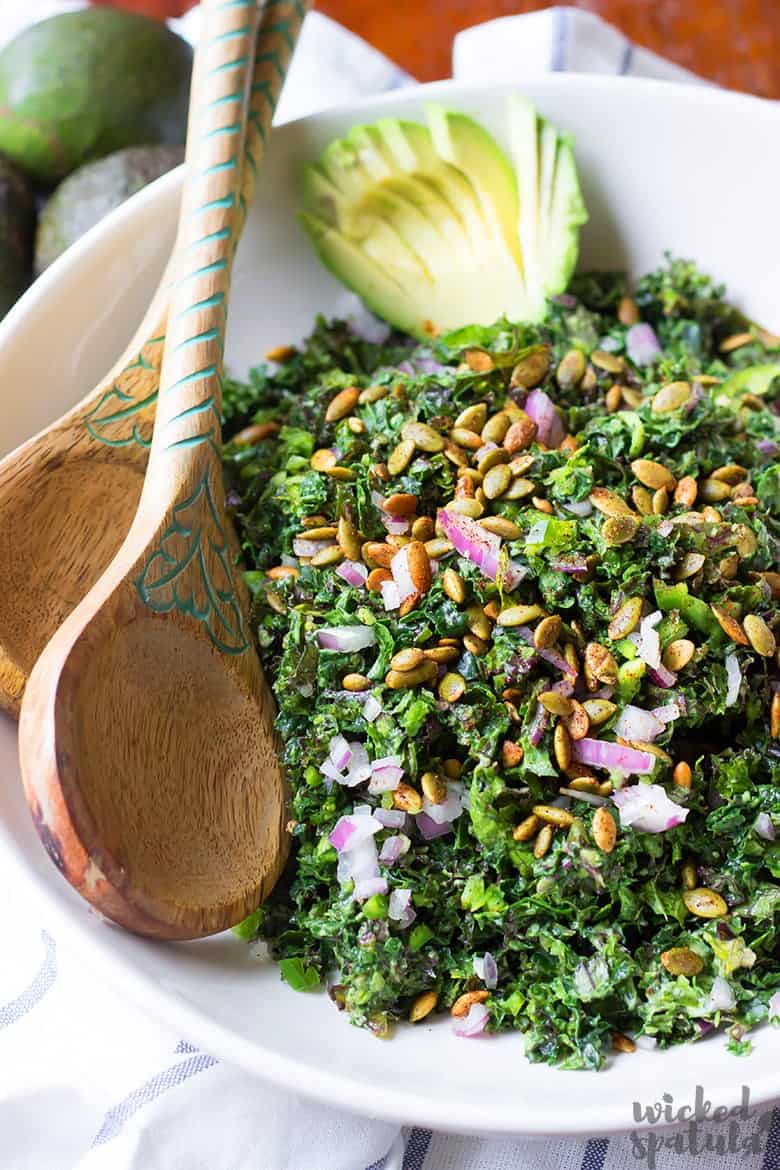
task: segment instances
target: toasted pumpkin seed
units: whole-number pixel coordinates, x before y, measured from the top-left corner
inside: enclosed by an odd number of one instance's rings
[[[388,386],[374,385],[361,390],[358,400],[359,405],[367,404],[371,404],[380,400],[387,396],[391,390]]]
[[[684,554],[680,562],[676,565],[672,575],[675,581],[680,581],[685,580],[693,576],[701,570],[705,563],[706,558],[703,554],[695,552],[689,552]]]
[[[644,487],[640,485],[633,485],[631,491],[632,499],[637,510],[642,515],[653,515],[653,499],[649,491]]]
[[[539,829],[541,824],[539,818],[531,814],[516,826],[513,832],[513,840],[519,842],[524,842],[529,840],[535,836]]]
[[[489,991],[484,989],[479,989],[466,992],[457,998],[453,1004],[451,1010],[451,1016],[458,1018],[467,1015],[472,1005],[475,1004],[484,1003],[489,997]]]
[[[433,519],[427,516],[417,517],[413,523],[411,529],[411,535],[414,540],[418,540],[425,543],[434,537],[435,527]]]
[[[512,540],[519,539],[522,535],[522,529],[512,521],[502,516],[491,516],[483,518],[479,522],[480,526],[486,529],[486,530],[507,540]]]
[[[718,563],[718,569],[722,577],[727,580],[732,580],[736,578],[738,574],[740,561],[738,554],[734,553],[722,558]]]
[[[746,468],[738,464],[730,463],[722,466],[714,470],[711,474],[710,478],[714,480],[723,482],[732,486],[736,486],[746,480],[748,476],[748,472]]]
[[[350,414],[358,403],[360,391],[357,387],[349,387],[338,392],[328,405],[325,415],[325,422],[330,423],[338,421]]]
[[[420,812],[422,806],[422,796],[416,789],[402,781],[392,793],[393,808],[412,813]]]
[[[580,740],[586,737],[590,729],[590,721],[583,704],[576,700],[572,700],[572,710],[569,715],[565,717],[564,722],[571,740],[576,741]]]
[[[439,697],[444,701],[450,703],[455,703],[461,698],[465,691],[466,686],[465,679],[459,673],[453,672],[449,672],[444,675],[439,684],[438,689]]]
[[[502,443],[507,433],[511,423],[510,415],[505,411],[499,411],[488,419],[480,433],[482,438],[485,443],[491,442]]]
[[[508,500],[514,500],[523,499],[533,494],[536,490],[536,483],[528,478],[518,477],[513,479],[504,494],[504,498]]]
[[[556,691],[548,691],[541,693],[538,697],[539,701],[548,712],[557,716],[567,716],[572,712],[573,708],[572,700]]]
[[[669,490],[665,486],[656,490],[652,498],[653,515],[663,515],[668,511],[669,503]]]
[[[537,649],[546,649],[553,645],[557,640],[561,629],[562,623],[561,618],[557,615],[551,615],[542,619],[536,627],[534,633],[534,644]]]
[[[410,647],[397,652],[392,658],[390,664],[391,668],[396,671],[406,671],[411,670],[419,666],[424,661],[424,655],[421,649],[414,647]]]
[[[448,506],[448,511],[464,515],[472,519],[478,519],[484,514],[484,505],[477,499],[462,498],[453,500]]]
[[[646,487],[654,491],[664,487],[672,492],[676,486],[676,480],[671,471],[662,464],[653,460],[640,458],[633,461],[630,466],[635,477]]]
[[[451,440],[460,446],[473,451],[479,450],[484,444],[480,434],[465,428],[458,427],[454,427],[450,433]]]
[[[719,624],[724,631],[731,640],[740,645],[748,646],[750,643],[743,628],[737,620],[725,609],[719,605],[711,604],[710,608]]]
[[[474,348],[475,349],[468,349],[464,355],[466,364],[471,371],[477,373],[489,373],[494,367],[494,363],[490,354],[483,350]]]
[[[780,691],[774,693],[771,703],[770,710],[770,734],[773,739],[780,739]]]
[[[453,545],[448,539],[442,537],[435,537],[425,542],[426,551],[430,559],[439,559],[455,549]]]
[[[388,568],[380,567],[374,569],[369,572],[366,583],[368,589],[372,592],[381,592],[381,586],[384,581],[392,580],[392,574]]]
[[[595,810],[591,827],[592,835],[595,843],[602,852],[609,853],[614,849],[617,839],[617,826],[613,817],[605,805]]]
[[[552,805],[539,804],[532,807],[532,813],[544,822],[558,827],[569,828],[575,819],[572,813],[565,809]]]
[[[634,299],[627,295],[622,297],[618,305],[617,316],[620,323],[626,326],[630,326],[639,322],[640,316],[638,305]]]
[[[455,661],[461,656],[461,652],[458,646],[446,645],[441,645],[423,650],[424,656],[434,662],[447,664]]]
[[[626,517],[635,518],[635,514],[623,498],[606,488],[596,487],[591,493],[589,498],[592,505],[599,511],[609,517]]]
[[[497,619],[498,624],[504,627],[513,627],[528,624],[545,616],[543,609],[536,604],[530,605],[515,605],[502,610]]]
[[[322,540],[333,540],[337,535],[337,527],[333,525],[320,525],[322,526],[306,528],[297,535],[304,539],[317,541]]]
[[[325,567],[337,563],[343,559],[344,555],[341,549],[336,543],[327,547],[321,549],[311,558],[310,562],[313,567]]]
[[[608,388],[605,395],[604,404],[607,412],[614,413],[619,410],[623,402],[623,388],[617,383],[615,383]]]
[[[611,641],[617,641],[626,637],[635,630],[639,623],[642,615],[643,601],[642,597],[632,597],[625,601],[613,616],[608,628],[608,635]]]
[[[590,361],[593,365],[602,370],[612,374],[620,374],[625,368],[625,360],[622,356],[606,351],[597,349],[591,353]]]
[[[479,433],[487,420],[487,405],[483,402],[465,408],[455,419],[454,426]]]
[[[522,746],[514,741],[509,739],[505,739],[502,744],[501,754],[503,766],[508,768],[517,766],[522,762],[524,755],[524,750]]]
[[[400,475],[408,466],[414,454],[415,448],[415,443],[410,439],[404,439],[396,445],[389,457],[387,463],[388,470],[392,476]]]
[[[427,424],[417,421],[407,421],[402,428],[402,439],[412,443],[417,448],[427,453],[438,453],[444,449],[444,440],[441,434]]]
[[[501,447],[495,447],[486,453],[480,460],[477,468],[480,478],[480,482],[482,482],[490,470],[500,464],[505,464],[509,462],[510,456],[509,452]]]
[[[365,690],[370,687],[370,680],[364,675],[357,673],[349,673],[343,677],[342,682],[343,689],[352,692],[357,692]]]
[[[754,337],[751,332],[744,331],[737,333],[731,335],[722,341],[719,347],[720,353],[729,353],[747,344],[753,343]]]
[[[323,448],[314,452],[310,459],[310,466],[315,470],[319,472],[327,472],[337,464],[337,456],[331,449]]]
[[[536,387],[542,382],[548,371],[550,362],[550,352],[546,346],[539,346],[534,348],[515,365],[512,371],[511,384],[513,388],[521,385],[529,389]]]
[[[511,481],[511,474],[508,468],[505,464],[500,464],[491,468],[484,477],[483,489],[486,497],[491,500],[496,499],[503,495],[509,486]]]
[[[720,523],[722,520],[722,516],[720,512],[710,505],[706,505],[701,512],[701,518],[708,523]]]
[[[586,775],[572,775],[572,764],[566,771],[568,779],[568,786],[576,791],[580,791],[593,793],[597,793],[599,788],[599,783],[592,774]]]
[[[438,804],[443,803],[447,798],[447,787],[445,781],[436,773],[431,771],[423,774],[420,781],[422,790],[424,795],[431,803]]]
[[[460,761],[455,758],[449,758],[443,762],[442,767],[443,770],[448,779],[456,780],[460,777],[462,770],[462,765]]]
[[[699,496],[704,503],[713,504],[722,502],[730,498],[732,491],[732,486],[725,482],[710,477],[701,481],[699,485]]]
[[[618,671],[616,662],[610,651],[599,643],[591,642],[586,646],[584,663],[586,684],[589,690],[594,691],[601,685],[613,686],[617,683]]]
[[[775,636],[763,618],[754,614],[749,614],[744,618],[743,627],[752,648],[763,657],[771,657],[775,654],[777,647]]]
[[[452,600],[460,605],[465,599],[466,595],[466,588],[462,577],[455,569],[448,567],[443,574],[442,583],[442,587],[445,594]]]
[[[570,349],[563,357],[559,363],[556,373],[556,379],[561,389],[572,389],[580,384],[585,373],[586,367],[586,360],[584,355],[579,349]]]
[[[614,516],[606,518],[601,531],[602,537],[608,546],[615,547],[631,541],[636,535],[639,528],[639,520],[633,516]]]
[[[679,672],[690,662],[694,655],[696,647],[694,643],[687,638],[673,640],[664,650],[662,660],[665,667],[670,671]]]
[[[699,887],[684,891],[683,900],[689,912],[699,917],[710,919],[722,917],[728,914],[728,906],[722,896],[717,892],[705,887]]]
[[[433,991],[426,991],[416,997],[411,1007],[409,1014],[409,1022],[414,1023],[419,1022],[428,1016],[436,1006],[437,1002],[437,994]]]
[[[422,664],[413,669],[399,671],[391,669],[385,677],[385,683],[392,689],[406,689],[422,685],[435,680],[438,672],[436,663],[424,658]]]
[[[673,781],[679,787],[690,789],[692,782],[692,770],[689,764],[685,761],[679,761],[675,766],[673,770]]]
[[[554,833],[554,827],[551,823],[543,824],[536,838],[533,851],[535,859],[540,859],[545,856],[551,846]]]
[[[591,725],[595,727],[601,726],[605,723],[614,715],[617,710],[617,705],[608,700],[604,699],[588,699],[583,702],[583,706],[588,716]]]
[[[681,408],[689,401],[692,386],[686,381],[678,381],[667,384],[657,391],[652,400],[652,413],[668,413]]]
[[[271,580],[279,580],[287,578],[296,579],[300,574],[298,569],[293,566],[279,565],[267,570],[266,576]]]
[[[697,886],[698,880],[697,867],[693,861],[689,860],[684,862],[681,868],[681,879],[684,890],[694,890]]]
[[[675,976],[680,975],[691,977],[698,975],[704,968],[704,963],[701,957],[688,947],[676,947],[663,952],[660,957],[663,965],[670,974]]]
[[[735,543],[737,552],[740,557],[747,559],[754,555],[758,547],[758,541],[753,530],[746,525],[741,524],[737,526],[735,531],[736,539]]]
[[[559,722],[556,726],[553,737],[553,743],[555,759],[558,766],[564,772],[571,762],[571,742],[569,734],[565,725]]]
[[[629,1054],[636,1052],[636,1044],[630,1037],[622,1033],[617,1032],[612,1034],[613,1050]]]
[[[675,504],[681,505],[687,508],[691,508],[697,499],[698,491],[698,483],[694,477],[689,475],[681,478],[678,482],[674,492],[673,500]]]
[[[519,417],[513,420],[503,439],[503,447],[511,454],[527,449],[533,441],[537,433],[538,428],[536,422],[523,412]]]
[[[354,525],[347,516],[342,515],[339,520],[337,528],[337,542],[343,554],[347,559],[355,561],[361,558],[362,541]]]

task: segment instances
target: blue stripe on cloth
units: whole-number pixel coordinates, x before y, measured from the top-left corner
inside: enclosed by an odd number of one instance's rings
[[[569,10],[565,7],[557,7],[552,10],[553,21],[550,66],[550,72],[562,72],[566,70],[568,39],[568,22]]]
[[[773,1109],[762,1165],[762,1170],[780,1170],[780,1107]]]
[[[53,938],[43,929],[41,935],[44,947],[44,958],[37,973],[28,987],[18,996],[0,1008],[0,1030],[16,1022],[33,1009],[43,998],[55,982],[57,975],[57,966],[56,945]]]
[[[589,1139],[586,1145],[581,1166],[581,1170],[603,1170],[609,1143],[607,1138]]]
[[[176,1054],[188,1053],[194,1053],[200,1051],[197,1047],[184,1040],[180,1040],[177,1045],[175,1051]]]
[[[93,1140],[92,1147],[107,1143],[117,1136],[126,1122],[140,1109],[171,1089],[178,1086],[191,1077],[217,1064],[216,1058],[203,1054],[198,1054],[167,1069],[150,1079],[108,1111],[105,1115],[101,1128]]]
[[[423,1170],[424,1163],[432,1137],[432,1131],[415,1127],[409,1135],[403,1161],[402,1170]]]
[[[619,75],[624,76],[628,74],[631,70],[635,51],[635,46],[632,41],[627,41],[621,59],[618,70]]]
[[[373,1163],[370,1166],[365,1169],[367,1170],[385,1170],[387,1158],[385,1155],[380,1160]]]

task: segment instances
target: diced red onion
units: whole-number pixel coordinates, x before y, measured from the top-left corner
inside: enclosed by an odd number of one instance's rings
[[[626,351],[629,358],[635,365],[644,366],[652,364],[661,356],[661,348],[654,330],[649,324],[639,323],[629,328],[626,335]]]
[[[463,810],[462,794],[463,790],[462,784],[450,783],[447,787],[447,795],[444,801],[437,803],[430,801],[427,797],[423,797],[423,809],[429,818],[437,824],[452,822],[460,816]]]
[[[503,587],[510,592],[517,588],[517,587],[528,574],[529,570],[526,566],[520,564],[514,560],[510,560],[507,565],[503,573]]]
[[[634,1042],[637,1048],[648,1051],[651,1051],[657,1048],[658,1042],[656,1037],[643,1034],[641,1034],[634,1037]]]
[[[556,294],[550,298],[550,302],[564,308],[572,309],[577,307],[578,301],[576,297],[569,293]]]
[[[355,626],[329,627],[323,628],[317,632],[317,642],[322,649],[345,653],[355,652],[376,644],[376,634],[373,627],[364,625],[353,625]]]
[[[684,413],[689,414],[694,410],[696,405],[701,401],[704,396],[704,390],[700,382],[694,380],[691,388],[691,392],[683,407]]]
[[[422,356],[414,358],[414,365],[416,373],[426,376],[431,376],[448,372],[450,368],[429,357]]]
[[[669,689],[674,687],[677,681],[677,674],[669,670],[662,663],[657,667],[652,667],[648,668],[648,674],[652,682],[664,689]]]
[[[576,800],[581,800],[594,806],[602,806],[608,803],[607,799],[598,794],[566,788],[561,788],[560,792],[564,795]]]
[[[368,575],[368,569],[363,563],[352,561],[345,561],[340,563],[336,569],[336,574],[338,575],[350,585],[356,588],[360,588],[364,585]]]
[[[763,455],[768,456],[776,455],[780,451],[780,447],[777,442],[767,439],[762,439],[757,441],[756,446],[757,450]]]
[[[498,574],[501,539],[478,524],[470,518],[441,508],[437,514],[437,520],[446,538],[450,540],[458,553],[471,561],[490,579],[495,580]]]
[[[396,369],[397,371],[410,377],[414,377],[416,370],[410,361],[405,360],[398,363]]]
[[[537,708],[529,727],[528,735],[529,741],[532,746],[538,746],[541,742],[545,732],[549,724],[549,714],[541,704],[537,704]]]
[[[638,633],[629,635],[629,640],[633,642],[636,647],[639,658],[652,668],[658,670],[661,666],[660,638],[656,628],[661,621],[663,616],[660,609],[642,619]]]
[[[371,313],[362,304],[346,317],[346,322],[352,333],[357,337],[369,343],[383,345],[391,334],[391,327]]]
[[[635,706],[628,705],[622,710],[613,730],[617,736],[624,739],[651,743],[664,731],[664,724],[652,713]]]
[[[618,808],[622,827],[632,827],[642,832],[659,833],[678,826],[686,820],[689,810],[680,806],[670,799],[662,786],[653,784],[649,785],[641,783],[624,787],[612,795],[612,800]]]
[[[391,809],[386,809],[379,807],[373,810],[373,815],[384,827],[391,828],[402,828],[405,824],[407,814],[401,810]]]
[[[655,758],[652,754],[611,742],[586,737],[571,743],[571,756],[580,763],[613,771],[618,771],[628,774],[651,774],[655,766]]]
[[[367,751],[364,745],[357,742],[351,742],[352,758],[348,767],[344,783],[350,788],[369,779],[371,775],[371,766]]]
[[[395,517],[383,511],[380,516],[381,523],[387,532],[392,535],[405,535],[409,530],[410,526],[410,522],[408,518],[400,517]]]
[[[452,831],[452,823],[448,821],[440,824],[435,822],[425,812],[421,812],[416,815],[415,820],[421,835],[425,841],[429,841],[446,834]]]
[[[472,1003],[467,1014],[461,1017],[454,1018],[453,1025],[453,1031],[457,1036],[465,1038],[474,1038],[484,1033],[489,1017],[489,1009],[482,1003]]]
[[[537,649],[538,655],[545,661],[552,665],[559,671],[567,675],[570,679],[574,679],[576,674],[571,666],[563,656],[556,651],[548,648]],[[525,642],[529,645],[534,645],[534,632],[529,626],[516,626],[513,631]]]
[[[574,555],[567,557],[560,557],[556,558],[550,562],[552,568],[558,572],[569,573],[581,573],[587,571],[588,566],[586,558],[583,556]]]
[[[296,537],[293,541],[293,551],[296,557],[305,557],[309,558],[313,557],[322,550],[334,546],[334,542],[330,539],[322,540],[311,540],[301,537]]]
[[[545,392],[537,388],[529,392],[525,405],[525,411],[537,425],[537,440],[548,447],[557,447],[563,439],[565,433],[563,424],[556,410],[553,402]]]
[[[375,490],[371,490],[371,500],[380,512],[384,512],[385,508],[385,499],[383,495]]]
[[[611,700],[614,693],[614,686],[602,686],[596,691],[591,693],[589,697],[593,699],[602,699]]]
[[[488,989],[492,990],[497,986],[498,970],[495,958],[490,952],[486,952],[483,957],[474,956],[472,964],[474,973],[485,985]]]
[[[341,817],[329,835],[329,840],[338,853],[351,852],[381,830],[382,826],[373,816],[357,815],[353,813]]]
[[[389,612],[400,608],[401,600],[398,587],[394,580],[383,580],[380,587],[385,610]]]
[[[569,502],[564,505],[566,511],[579,518],[584,518],[590,516],[593,511],[593,506],[589,499],[584,500]]]
[[[287,567],[298,567],[299,562],[297,557],[283,554],[280,559],[281,564]]]
[[[374,794],[379,794],[388,791],[393,791],[397,789],[403,776],[403,768],[392,766],[388,766],[383,768],[373,768],[368,788],[369,793]]]
[[[616,352],[621,348],[621,344],[619,340],[608,335],[604,335],[599,339],[598,348],[603,351],[608,352]]]
[[[395,863],[399,858],[407,853],[410,847],[410,839],[404,834],[398,834],[393,836],[386,838],[381,847],[379,854],[379,861],[384,864],[391,865]]]
[[[329,743],[329,759],[336,768],[342,771],[348,766],[352,758],[352,749],[349,743],[342,734],[333,736]]]
[[[768,841],[774,841],[776,838],[776,831],[771,818],[767,813],[762,812],[758,814],[754,823],[753,828],[757,835],[761,838]]]
[[[356,901],[363,901],[377,894],[386,894],[388,890],[388,885],[387,878],[379,877],[364,878],[355,882],[353,893],[353,899]]]
[[[373,723],[383,711],[382,705],[374,695],[370,695],[363,704],[362,713],[365,720],[369,723]]]
[[[357,803],[353,805],[352,815],[363,815],[368,816],[373,815],[374,810],[371,805],[364,803]]]
[[[732,1011],[736,1006],[736,1001],[733,989],[727,980],[722,976],[716,976],[709,992],[702,1005],[702,1010],[708,1014],[723,1011]]]
[[[390,895],[388,911],[390,919],[396,920],[401,919],[411,903],[412,893],[411,889],[407,888],[393,889]]]
[[[418,591],[411,576],[408,561],[408,546],[404,546],[393,556],[390,567],[393,579],[397,587],[400,603]]]
[[[400,767],[402,766],[402,761],[400,756],[395,754],[375,759],[372,765],[372,770],[376,770],[391,766]]]
[[[770,998],[768,1002],[768,1015],[770,1019],[776,1017],[780,1018],[780,990],[777,990]]]
[[[683,713],[679,705],[676,701],[653,709],[651,713],[658,721],[665,725],[678,719]],[[636,738],[644,740],[645,736],[624,736],[624,738]],[[622,735],[624,733],[617,733]]]
[[[727,684],[726,706],[732,706],[737,703],[739,696],[742,680],[742,676],[737,655],[734,651],[726,655],[725,663],[727,675]]]

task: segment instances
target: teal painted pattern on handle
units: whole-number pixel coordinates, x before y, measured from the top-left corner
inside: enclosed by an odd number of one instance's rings
[[[116,448],[126,447],[135,444],[147,450],[151,445],[151,432],[147,438],[138,427],[137,416],[155,403],[158,397],[157,391],[143,397],[138,397],[121,389],[120,380],[124,375],[136,369],[150,370],[154,369],[141,352],[133,362],[126,366],[111,389],[105,392],[93,409],[85,418],[84,424],[91,437],[105,446]],[[161,345],[165,339],[164,335],[148,340],[145,348]]]
[[[190,497],[175,507],[170,525],[163,535],[160,546],[150,557],[135,584],[144,603],[156,613],[167,613],[174,609],[203,623],[213,644],[226,654],[238,655],[248,650],[249,642],[234,590],[229,548],[219,509],[215,501],[207,471]],[[206,548],[217,557],[216,576],[211,573],[205,555]]]

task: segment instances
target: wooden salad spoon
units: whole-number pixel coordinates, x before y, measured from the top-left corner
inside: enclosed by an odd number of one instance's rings
[[[286,791],[273,732],[273,704],[247,624],[245,589],[234,564],[221,475],[220,413],[222,356],[231,264],[237,238],[243,123],[238,113],[251,77],[255,0],[205,0],[187,147],[187,160],[154,432],[138,512],[116,557],[52,638],[31,673],[22,706],[19,737],[21,766],[27,801],[46,850],[71,884],[108,918],[138,933],[169,939],[198,937],[230,927],[257,906],[277,879],[287,854]],[[269,102],[256,122],[262,136],[271,124]]]
[[[60,624],[101,575],[118,550],[137,510],[151,443],[166,328],[170,274],[169,265],[145,317],[119,361],[90,393],[68,412],[0,461],[0,565],[3,569],[0,596],[0,707],[17,717],[27,679],[35,661]],[[265,138],[309,0],[268,0],[262,11],[256,50],[238,208],[237,237],[254,192],[255,177],[265,150]],[[244,15],[253,4],[235,4],[236,12]],[[236,112],[227,102],[225,113]]]

